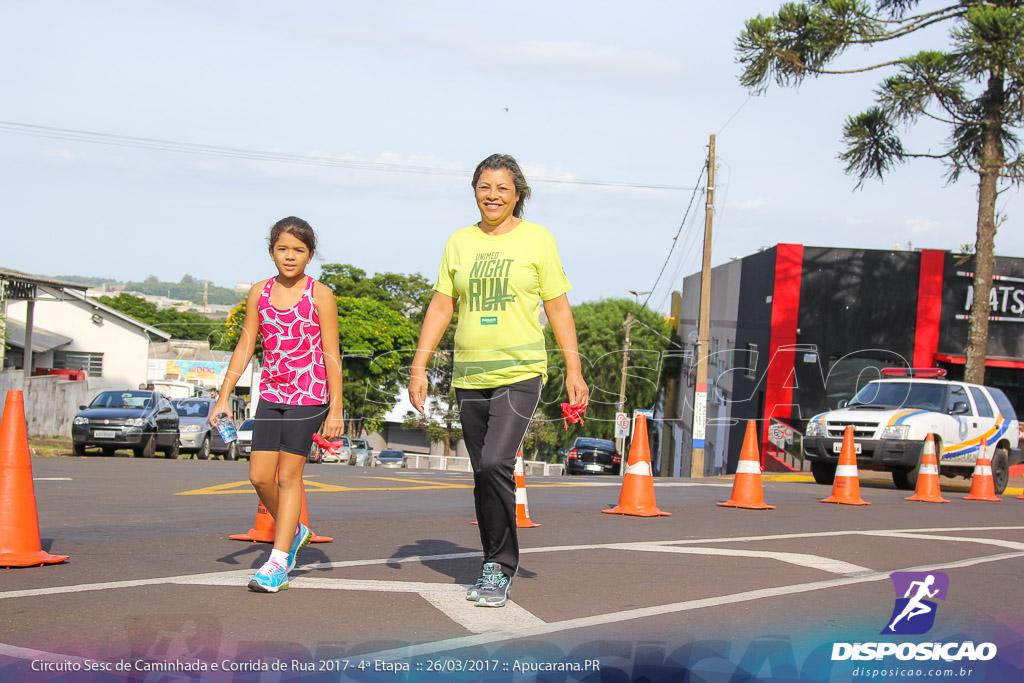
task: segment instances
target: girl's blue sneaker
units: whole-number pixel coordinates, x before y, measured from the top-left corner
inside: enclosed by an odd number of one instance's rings
[[[311,530],[306,526],[300,522],[298,526],[298,532],[294,538],[288,556],[288,562],[287,571],[290,572],[295,568],[297,552],[311,541],[312,534]]]
[[[275,562],[267,561],[248,583],[248,589],[257,592],[273,593],[288,589],[288,574],[286,569]]]

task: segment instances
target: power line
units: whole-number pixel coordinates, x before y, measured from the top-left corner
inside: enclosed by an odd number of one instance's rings
[[[4,121],[0,121],[0,132],[11,134],[105,145],[209,156],[320,166],[387,172],[466,177],[472,177],[472,171],[425,166],[364,161],[263,151],[212,145],[206,145],[151,138],[120,135],[89,131],[51,127]],[[692,188],[670,185],[546,177],[533,176],[530,181],[574,185],[615,187],[670,191],[684,191]]]
[[[693,205],[693,202],[700,188],[700,183],[706,169],[706,161],[701,170],[692,193],[690,201],[678,230],[672,241],[672,246],[649,294],[645,300],[644,305],[646,306],[651,297],[651,293],[655,291],[676,246],[679,237],[686,223],[686,220]]]

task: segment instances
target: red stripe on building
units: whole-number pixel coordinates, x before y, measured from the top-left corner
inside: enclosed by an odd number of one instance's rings
[[[776,264],[772,302],[771,331],[768,351],[769,355],[765,392],[765,412],[762,425],[762,444],[768,443],[770,418],[789,418],[792,414],[793,393],[791,380],[795,367],[795,354],[794,347],[797,341],[797,333],[803,261],[803,244],[779,244],[776,248]]]
[[[998,359],[986,358],[985,367],[992,367],[1018,369],[1024,369],[1024,361],[1004,359]],[[935,360],[957,365],[966,365],[966,356],[961,355],[941,354],[935,353]]]
[[[920,257],[920,269],[914,347],[912,367],[933,367],[938,347],[942,300],[942,288],[945,252],[940,250],[922,250]]]

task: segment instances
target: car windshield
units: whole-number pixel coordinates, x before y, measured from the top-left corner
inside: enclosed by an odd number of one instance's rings
[[[176,403],[176,408],[179,415],[183,417],[208,417],[210,408],[210,403],[206,401],[188,400],[183,400]]]
[[[574,447],[597,448],[614,451],[615,447],[613,442],[609,440],[590,438],[578,438]]]
[[[254,426],[254,419],[249,419],[244,420],[239,428],[239,431],[252,431]]]
[[[378,456],[378,458],[401,457],[402,452],[398,450],[383,450]]]
[[[365,449],[367,446],[365,440],[359,439],[352,439],[351,442],[353,447],[358,448]]]
[[[944,411],[947,385],[916,382],[871,382],[859,391],[848,404],[850,408],[861,406],[881,408],[896,408],[919,409],[933,411]]]
[[[89,405],[90,408],[127,408],[142,409],[150,407],[153,403],[153,397],[151,392],[143,391],[105,391],[97,395]]]

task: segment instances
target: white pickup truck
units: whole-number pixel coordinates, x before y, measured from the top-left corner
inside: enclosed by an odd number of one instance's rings
[[[924,441],[929,433],[933,434],[941,475],[970,477],[983,445],[991,461],[996,494],[1002,493],[1007,485],[1010,465],[1021,461],[1019,425],[1013,406],[1002,391],[991,387],[944,379],[946,371],[939,369],[886,368],[882,372],[882,378],[868,383],[849,401],[840,402],[838,409],[817,415],[808,422],[803,444],[805,458],[809,460],[816,483],[832,485],[846,426],[853,425],[857,463],[860,469],[891,471],[896,487],[909,490],[915,489]]]

